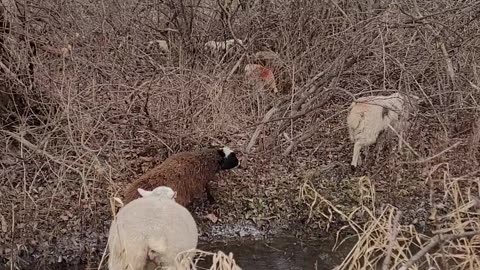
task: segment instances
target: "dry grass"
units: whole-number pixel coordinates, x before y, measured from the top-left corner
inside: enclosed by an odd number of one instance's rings
[[[310,182],[305,182],[301,189],[301,198],[310,208],[310,217],[316,217],[327,218],[330,222],[335,218],[344,219],[348,225],[343,228],[355,231],[353,235],[359,237],[357,242],[341,265],[337,266],[335,270],[350,269],[443,269],[477,269],[480,265],[480,221],[479,178],[465,177],[452,177],[446,172],[443,178],[438,180],[438,186],[444,186],[441,194],[442,202],[437,204],[432,210],[430,218],[430,225],[435,228],[431,234],[418,231],[415,225],[402,222],[402,212],[396,206],[386,205],[377,209],[375,203],[375,185],[365,177],[358,178],[359,202],[358,207],[347,213],[340,210],[312,187]],[[361,224],[357,221],[359,212],[363,218]]]
[[[420,177],[435,164],[449,164],[448,175],[459,175],[474,171],[473,163],[478,165],[480,78],[478,1],[367,1],[360,3],[352,1],[257,1],[244,9],[233,6],[221,9],[214,0],[144,1],[52,1],[39,3],[27,1],[1,1],[0,96],[0,186],[0,240],[2,263],[10,262],[14,265],[42,264],[83,261],[95,265],[105,244],[110,216],[108,206],[109,197],[120,195],[124,185],[172,153],[211,143],[228,144],[241,151],[249,149],[244,158],[252,167],[219,184],[223,196],[238,195],[231,200],[224,199],[219,209],[232,224],[246,216],[242,203],[262,197],[265,207],[251,210],[255,215],[287,220],[294,216],[308,216],[309,208],[300,208],[290,190],[299,184],[291,168],[315,159],[320,164],[337,162],[348,164],[351,147],[344,128],[345,110],[354,97],[389,92],[394,89],[424,97],[427,101],[416,119],[407,140],[420,156],[421,163],[404,163],[418,160],[407,151],[397,156],[384,154],[365,166],[364,174],[382,179]],[[243,64],[253,61],[252,53],[273,48],[281,57],[281,65],[276,74],[283,83],[282,96],[257,99],[242,78]],[[411,193],[394,198],[388,195],[400,185],[402,181],[391,181],[382,186],[382,192],[372,193],[367,184],[360,192],[375,196],[362,203],[358,211],[366,212],[379,202],[389,203],[411,199]],[[213,57],[203,54],[202,47],[206,41],[233,37],[247,39],[246,47],[226,55]],[[148,46],[150,40],[167,39],[172,53],[164,54]],[[382,224],[390,223],[395,211],[382,208]],[[332,210],[321,215],[330,218],[344,208],[333,208],[323,199],[324,208]],[[470,197],[455,193],[456,206],[468,205]],[[289,168],[281,171],[266,164],[265,159]],[[417,192],[424,193],[422,181],[414,183]],[[364,230],[361,224],[350,223],[359,233]],[[315,195],[306,187],[305,199]],[[438,179],[438,171],[433,171],[431,179]],[[372,212],[370,216],[380,218],[379,213]],[[336,174],[345,174],[343,167]],[[463,179],[458,185],[463,189]]]
[[[177,269],[192,270],[202,269],[219,270],[242,270],[235,262],[233,258],[233,254],[230,252],[228,256],[221,251],[219,251],[216,253],[208,252],[197,249],[195,250],[181,253],[177,256],[176,265]],[[210,261],[209,266],[199,266],[199,264],[206,264],[202,261],[206,261],[207,259]]]

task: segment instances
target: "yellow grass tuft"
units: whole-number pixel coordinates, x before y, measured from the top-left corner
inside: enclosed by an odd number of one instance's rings
[[[430,234],[419,232],[414,225],[401,223],[402,212],[394,206],[388,204],[379,210],[375,208],[375,190],[373,182],[367,177],[359,177],[358,182],[358,189],[360,193],[359,206],[348,213],[341,212],[333,203],[329,201],[307,181],[301,186],[301,198],[310,209],[310,218],[314,215],[319,215],[331,222],[334,218],[334,214],[347,221],[349,225],[342,229],[351,228],[359,239],[343,262],[335,270],[382,269],[399,269],[403,270],[410,269],[480,269],[480,215],[479,198],[472,192],[478,188],[479,179],[464,177],[451,177],[445,173],[442,182],[444,189],[444,201],[452,206],[442,215],[438,215],[436,210],[430,217],[432,222],[431,226],[438,228]],[[362,210],[366,217],[366,222],[361,225],[353,220],[353,214]]]

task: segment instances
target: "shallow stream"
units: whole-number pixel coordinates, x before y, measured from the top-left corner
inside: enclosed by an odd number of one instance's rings
[[[206,251],[215,252],[219,250],[223,251],[227,256],[231,251],[237,264],[244,270],[331,270],[336,266],[340,264],[355,243],[353,239],[344,243],[334,251],[331,251],[336,241],[332,238],[325,238],[306,241],[291,237],[276,237],[271,239],[261,240],[237,240],[225,242],[214,242],[212,243],[200,242],[198,248]],[[85,265],[56,265],[39,269],[65,269],[76,270],[97,269],[97,267],[93,268],[89,268]],[[209,269],[209,265],[207,267],[198,269]],[[106,265],[100,269],[107,269]],[[199,266],[204,267],[203,262]]]
[[[226,243],[219,242],[215,243],[200,243],[199,248],[203,250],[215,252],[221,249],[226,255],[231,251],[236,262],[242,269],[249,270],[301,270],[305,269],[328,270],[332,270],[335,266],[340,264],[355,243],[353,240],[344,243],[334,251],[331,250],[335,243],[335,239],[319,239],[304,241],[291,237],[276,237],[276,238],[264,240],[242,240],[230,241]]]

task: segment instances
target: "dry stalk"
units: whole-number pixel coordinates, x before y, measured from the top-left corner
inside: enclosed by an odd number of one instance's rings
[[[476,235],[480,235],[480,231],[470,231],[472,232],[467,232],[459,234],[442,235],[438,235],[433,238],[428,245],[427,245],[418,252],[412,257],[409,260],[409,261],[400,267],[399,270],[406,270],[410,267],[421,258],[428,252],[436,246],[444,242],[447,242],[462,238],[471,237]]]
[[[263,124],[262,124],[258,126],[257,127],[250,140],[245,150],[248,153],[250,153],[253,146],[254,146],[257,139],[260,134],[263,127],[269,120],[273,114],[277,111],[277,108],[276,107],[272,107],[264,116],[263,120],[262,121]]]
[[[216,252],[216,253],[204,251],[197,249],[194,250],[189,250],[178,254],[176,258],[176,267],[180,269],[191,270],[204,269],[197,266],[205,257],[212,257],[212,263],[209,269],[212,270],[241,270],[240,266],[237,265],[231,252],[228,256],[221,251]]]
[[[389,243],[387,247],[386,254],[386,256],[383,262],[382,266],[382,270],[388,270],[389,268],[390,263],[394,244],[397,240],[399,221],[402,214],[402,211],[397,211],[397,212],[389,230]]]

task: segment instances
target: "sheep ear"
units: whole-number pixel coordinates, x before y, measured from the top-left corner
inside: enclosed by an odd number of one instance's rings
[[[147,191],[141,188],[138,188],[137,190],[142,197],[147,197],[151,195],[152,193],[152,191]]]

